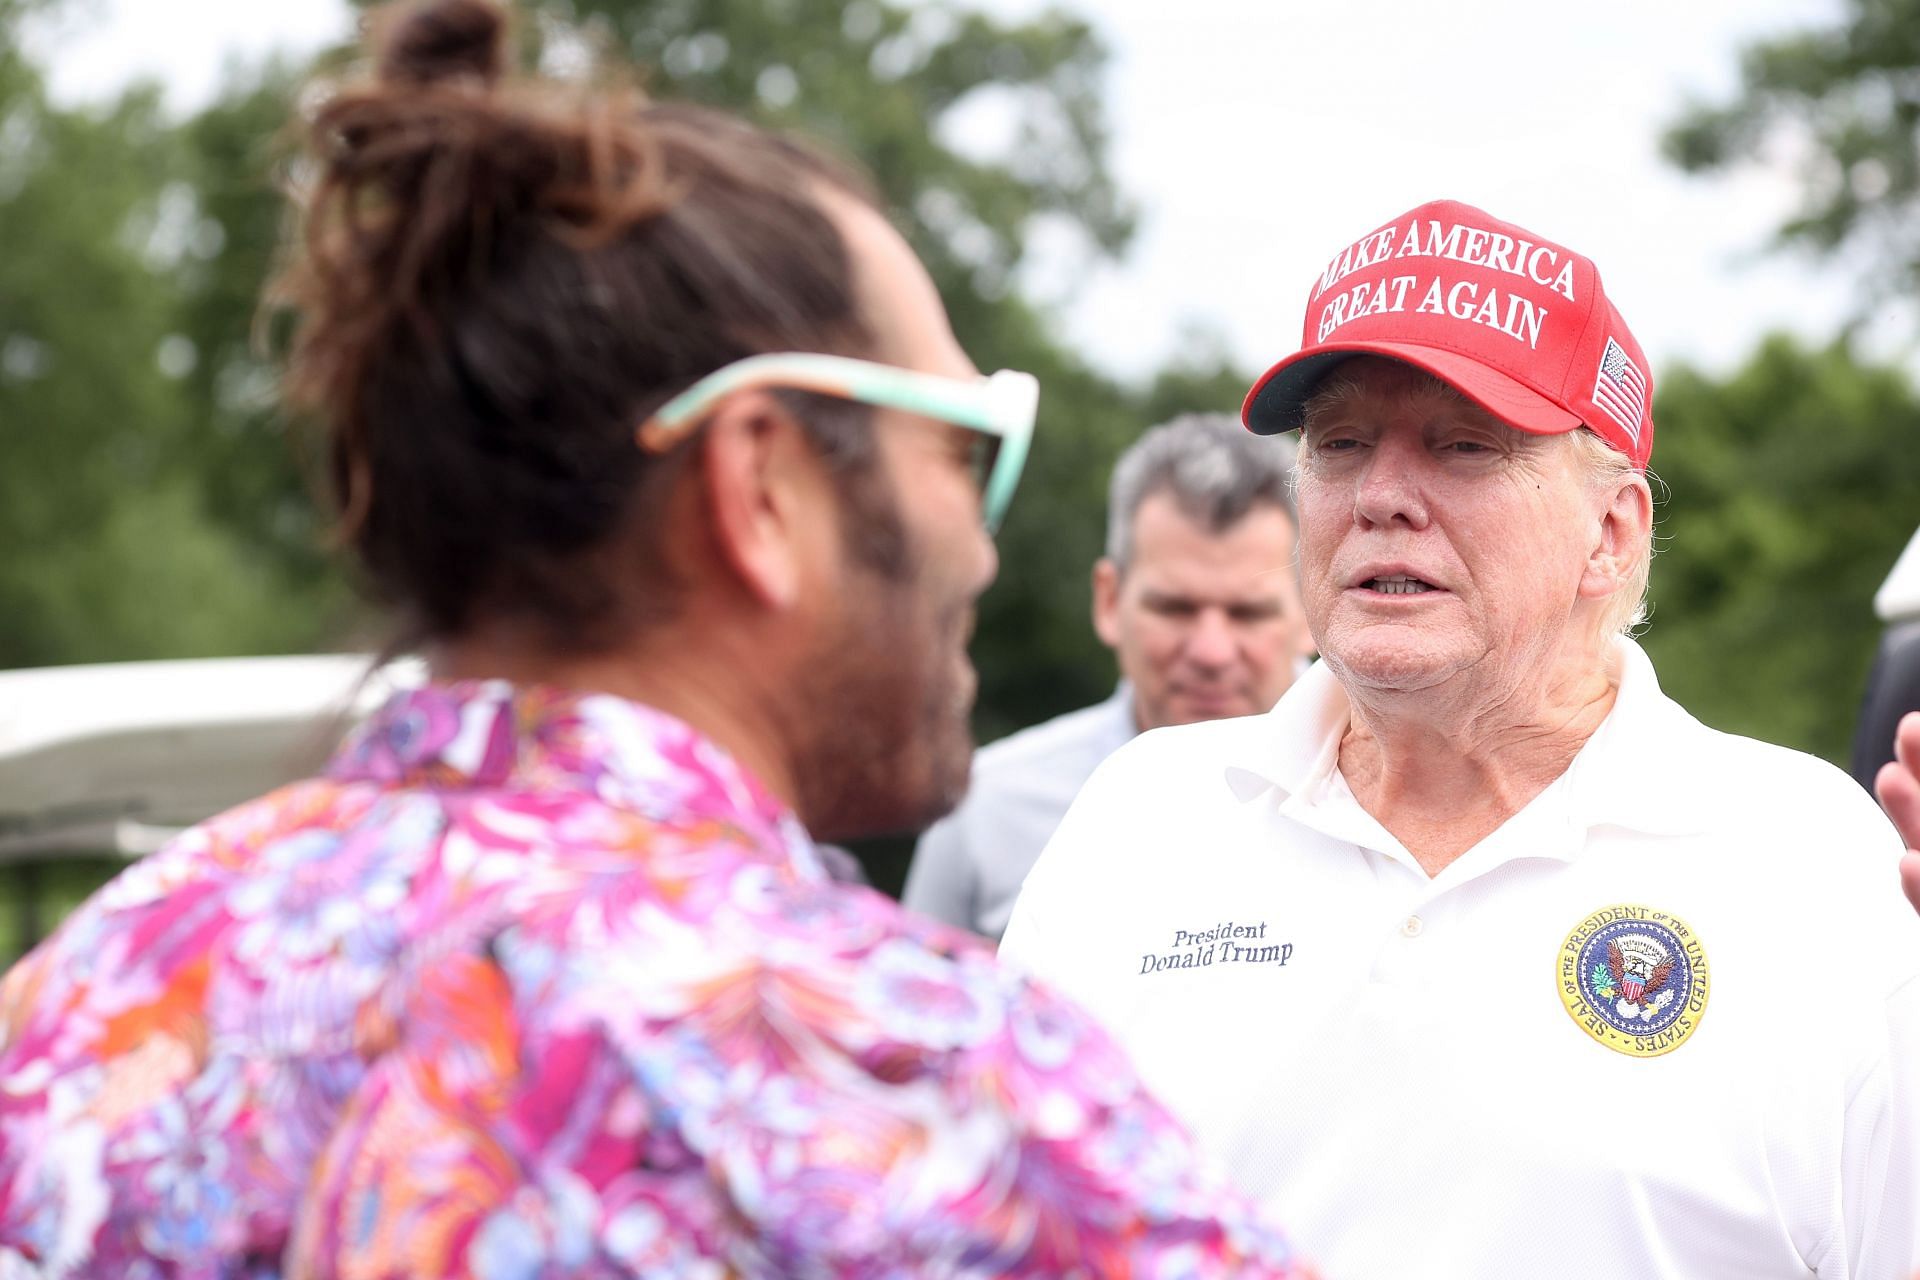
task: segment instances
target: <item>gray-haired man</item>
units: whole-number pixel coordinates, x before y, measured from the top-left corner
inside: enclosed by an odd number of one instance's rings
[[[1148,432],[1120,457],[1111,479],[1106,554],[1093,570],[1093,622],[1100,637],[1115,652],[1123,680],[1112,698],[1012,735],[976,753],[968,795],[955,812],[925,833],[918,846],[903,898],[909,907],[996,939],[1005,928],[1022,881],[1085,779],[1107,755],[1144,729],[1267,711],[1287,688],[1311,643],[1299,607],[1293,565],[1294,529],[1290,488],[1291,452],[1252,436],[1229,415],[1186,415]]]

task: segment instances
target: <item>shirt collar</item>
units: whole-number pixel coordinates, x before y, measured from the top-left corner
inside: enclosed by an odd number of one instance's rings
[[[1610,825],[1658,835],[1694,834],[1711,828],[1726,799],[1701,782],[1702,737],[1711,732],[1662,691],[1650,659],[1634,640],[1617,636],[1613,649],[1620,681],[1613,708],[1567,770],[1569,810],[1577,823],[1588,827]]]
[[[1118,683],[1114,693],[1101,705],[1104,723],[1104,733],[1109,753],[1124,745],[1140,732],[1137,721],[1134,689],[1130,682],[1123,678]]]
[[[1337,762],[1338,745],[1348,723],[1349,705],[1344,691],[1325,664],[1317,662],[1300,675],[1264,717],[1226,769],[1226,783],[1240,801],[1251,801],[1268,790],[1277,790],[1285,797],[1310,793],[1325,785]]]
[[[1677,835],[1703,831],[1710,825],[1711,798],[1686,781],[1703,726],[1662,692],[1650,660],[1635,641],[1617,636],[1612,649],[1620,680],[1613,709],[1570,764],[1560,793],[1575,826],[1615,825],[1652,834]],[[1325,796],[1337,769],[1339,743],[1349,723],[1350,705],[1341,685],[1324,663],[1316,663],[1287,691],[1225,768],[1225,782],[1239,801],[1248,802],[1271,790],[1285,802],[1301,796],[1309,804]]]
[[[613,807],[661,821],[712,820],[743,831],[756,840],[811,852],[811,842],[794,813],[722,748],[692,726],[664,712],[614,696],[491,680],[434,683],[395,694],[345,740],[326,771],[336,780],[439,790],[474,789],[586,794]]]

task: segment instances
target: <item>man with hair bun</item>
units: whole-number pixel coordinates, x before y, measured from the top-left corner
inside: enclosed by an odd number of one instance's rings
[[[975,940],[827,879],[812,841],[916,828],[951,808],[968,778],[972,606],[997,569],[989,533],[1011,493],[1034,420],[1035,382],[1018,372],[981,377],[955,341],[928,275],[853,179],[805,147],[719,114],[509,77],[502,11],[486,0],[433,0],[380,14],[376,73],[326,95],[313,118],[303,236],[274,294],[296,321],[286,390],[321,429],[342,540],[433,676],[357,729],[323,773],[195,827],[106,886],[0,984],[0,1277],[1289,1276],[1287,1247],[1221,1189],[1103,1033],[1071,1006],[1005,970]]]
[[[1331,1275],[1345,1280],[1633,1277],[1908,1280],[1920,1256],[1920,924],[1894,889],[1902,842],[1850,777],[1812,757],[1708,729],[1667,698],[1633,639],[1651,551],[1652,370],[1589,258],[1460,202],[1438,201],[1396,217],[1338,253],[1310,287],[1301,343],[1254,386],[1242,414],[1260,435],[1297,429],[1300,588],[1320,659],[1267,714],[1142,734],[1095,772],[1025,883],[1001,952],[1083,1002],[1127,1045],[1147,1082]],[[1910,824],[1920,818],[1912,775],[1890,768],[1888,799]]]
[[[1265,711],[1287,689],[1309,644],[1294,583],[1291,442],[1257,441],[1227,414],[1187,414],[1155,428],[1122,452],[1110,479],[1105,554],[1091,574],[1095,630],[1119,661],[1121,684],[1108,700],[1018,732],[977,752],[967,796],[955,812],[924,833],[917,847],[903,897],[906,906],[995,939],[1003,932],[1022,881],[1083,783],[1105,756],[1145,729]]]

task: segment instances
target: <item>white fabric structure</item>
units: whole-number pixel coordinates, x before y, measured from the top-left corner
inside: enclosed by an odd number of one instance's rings
[[[1888,577],[1875,595],[1875,611],[1881,619],[1889,623],[1907,619],[1920,618],[1920,529],[1914,535],[1896,561]]]
[[[176,830],[312,771],[323,762],[345,728],[400,685],[420,683],[424,672],[412,662],[376,670],[364,654],[169,661],[54,667],[0,672],[0,862],[72,851],[145,854]]]

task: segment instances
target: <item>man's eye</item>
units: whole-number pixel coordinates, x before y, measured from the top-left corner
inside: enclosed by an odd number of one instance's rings
[[[991,473],[998,450],[999,442],[997,438],[981,432],[962,431],[956,443],[956,459],[968,469],[976,485],[983,490]]]

